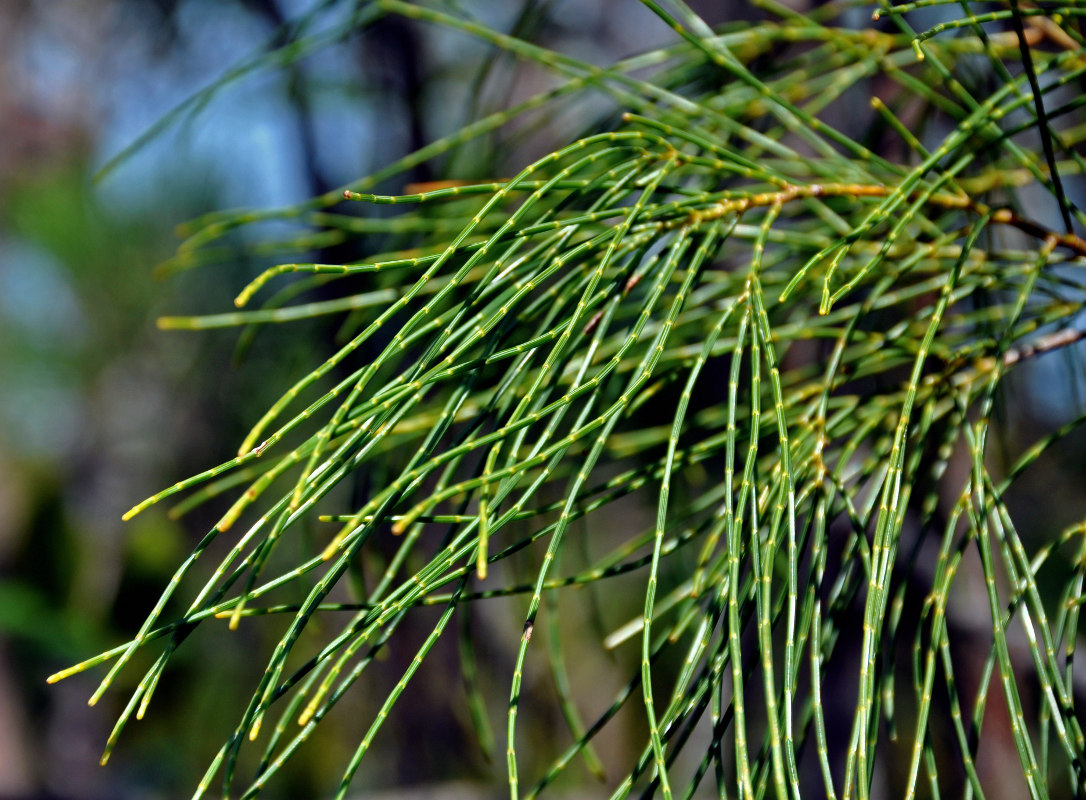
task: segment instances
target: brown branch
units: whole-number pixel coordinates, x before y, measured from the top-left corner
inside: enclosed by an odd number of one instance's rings
[[[683,225],[695,224],[733,214],[741,215],[751,208],[785,204],[797,199],[843,196],[848,197],[889,197],[896,189],[876,184],[808,184],[804,185],[790,185],[778,190],[728,199],[707,208],[694,211],[682,221]],[[1013,227],[1030,236],[1044,240],[1052,238],[1057,246],[1065,247],[1080,256],[1086,257],[1086,241],[1073,233],[1057,233],[1034,221],[1020,215],[1008,208],[994,209],[963,194],[935,193],[927,201],[932,205],[949,209],[960,209],[970,211],[980,216],[990,213],[992,221]]]
[[[1035,342],[1016,348],[1010,349],[1004,353],[1002,360],[1005,367],[1050,351],[1071,345],[1086,337],[1086,331],[1071,328],[1067,328],[1039,337]]]

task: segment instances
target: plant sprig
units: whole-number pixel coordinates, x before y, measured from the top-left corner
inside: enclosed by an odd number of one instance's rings
[[[260,308],[201,317],[164,317],[162,328],[253,327],[351,311],[351,335],[272,404],[230,460],[136,504],[125,518],[186,491],[176,514],[226,494],[236,499],[181,566],[133,640],[51,677],[52,681],[113,660],[93,703],[140,650],[165,641],[111,734],[103,762],[132,716],[142,717],[172,652],[206,620],[289,619],[241,716],[196,791],[202,797],[221,774],[224,796],[256,797],[424,606],[442,607],[334,784],[341,798],[435,642],[458,629],[470,718],[489,752],[488,693],[480,687],[474,638],[464,620],[476,602],[522,597],[519,628],[489,632],[518,642],[508,690],[504,760],[511,798],[538,796],[582,756],[592,774],[616,777],[591,742],[626,707],[644,716],[645,741],[612,785],[614,799],[632,794],[691,797],[711,772],[720,796],[869,798],[878,759],[908,753],[905,796],[963,781],[979,795],[987,779],[974,758],[994,678],[1009,713],[1027,791],[1045,798],[1059,768],[1082,791],[1084,740],[1071,686],[1082,587],[1081,524],[1039,547],[1022,535],[1005,499],[1017,481],[1086,416],[1049,433],[1002,475],[988,459],[997,399],[1009,376],[1046,354],[1076,345],[1083,282],[1066,269],[1086,257],[1082,215],[1058,177],[1081,174],[1082,103],[1056,100],[1086,74],[1082,49],[1035,50],[1022,37],[1023,18],[1064,26],[1079,12],[1002,7],[915,33],[905,17],[930,1],[879,8],[900,32],[858,31],[837,23],[838,3],[804,16],[767,1],[773,20],[713,31],[680,1],[643,3],[679,36],[673,44],[603,68],[487,27],[456,8],[380,0],[357,5],[365,25],[387,14],[473,38],[559,79],[553,88],[491,114],[353,184],[289,209],[213,213],[190,224],[171,271],[224,256],[216,242],[236,227],[289,218],[302,231],[245,245],[253,251],[299,254],[258,274],[235,297],[239,309],[267,296]],[[584,722],[558,608],[579,588],[640,580],[642,609],[602,642],[628,659],[629,680],[601,715]],[[473,175],[377,195],[407,169],[516,124],[544,131],[549,112],[591,93],[606,106],[582,136],[503,178]],[[532,710],[524,675],[530,662],[549,665],[571,739],[548,766],[517,745]],[[978,649],[985,677],[978,687],[958,680],[961,576],[970,569],[983,578],[992,639]],[[379,538],[395,540],[377,584],[345,602],[341,586],[352,563]],[[310,519],[334,524],[318,551],[299,563],[278,547]],[[352,263],[320,263],[310,252],[323,242],[358,240],[373,254]],[[856,698],[844,747],[826,729],[829,692]],[[389,477],[352,509],[335,488],[364,470]],[[981,100],[962,77],[980,54],[1003,83]],[[1015,196],[1022,186],[1047,191],[1065,212],[1063,228]],[[940,714],[953,725],[960,759],[937,759],[932,720]],[[235,538],[210,577],[197,578],[196,561],[220,535]],[[271,712],[279,713],[252,775],[239,775],[239,753],[266,733]],[[319,617],[336,628],[307,659],[296,645]],[[652,510],[639,530],[623,530],[615,511],[631,499]],[[1069,550],[1058,588],[1042,588],[1038,574]],[[1044,700],[1035,712],[1018,689],[1022,673],[1037,681]],[[1011,652],[1012,625],[1028,630],[1030,665]],[[864,109],[856,125],[833,117],[835,103]],[[546,616],[546,655],[531,646],[539,614]],[[177,592],[193,598],[176,619],[163,614]],[[397,216],[370,216],[371,205],[405,207]],[[880,97],[868,99],[863,82],[879,77]],[[924,592],[915,622],[902,610]],[[343,296],[308,299],[316,285]],[[1040,129],[1044,159],[1026,133]],[[1017,39],[996,28],[1016,21]],[[859,648],[841,644],[857,628]]]

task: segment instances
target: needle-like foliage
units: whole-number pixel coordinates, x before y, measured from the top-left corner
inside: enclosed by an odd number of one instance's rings
[[[744,13],[761,18],[712,30],[680,0],[641,0],[675,36],[671,45],[602,68],[483,25],[454,3],[355,2],[341,27],[310,37],[303,19],[280,49],[253,58],[225,79],[280,63],[391,14],[489,44],[499,55],[553,75],[549,89],[486,116],[348,187],[299,206],[262,212],[221,212],[193,222],[172,269],[216,259],[215,242],[239,227],[283,218],[305,226],[304,237],[248,241],[252,248],[306,254],[327,243],[376,240],[384,251],[351,263],[285,263],[263,272],[237,295],[235,313],[163,319],[164,328],[251,326],[342,313],[346,335],[334,354],[282,393],[229,460],[143,501],[127,515],[187,493],[181,511],[227,493],[236,499],[177,572],[135,639],[53,677],[110,664],[96,700],[140,650],[157,654],[108,740],[107,755],[130,720],[143,714],[174,650],[200,626],[285,619],[281,637],[196,793],[256,797],[346,693],[362,689],[408,621],[425,623],[331,790],[341,798],[440,638],[456,638],[480,745],[490,746],[489,711],[504,708],[509,796],[534,798],[580,761],[603,773],[592,740],[627,708],[642,720],[641,755],[605,776],[612,796],[737,797],[1002,796],[977,758],[988,736],[1007,737],[1031,798],[1086,793],[1079,681],[1074,671],[1084,567],[1083,524],[1030,540],[1004,498],[1047,450],[1086,420],[1084,414],[1032,441],[1008,436],[1000,459],[991,450],[1016,413],[1004,387],[1037,360],[1075,349],[1083,291],[1082,187],[1086,58],[1079,5],[924,1],[874,8],[834,2],[802,15],[769,0]],[[539,131],[574,107],[585,134],[500,180],[458,176],[389,196],[371,194],[412,168],[502,131]],[[577,670],[557,623],[561,614],[623,608],[609,585],[636,592],[638,613],[596,645],[640,653],[613,701],[587,715],[576,686],[595,679]],[[501,633],[514,643],[511,668],[480,691],[477,647],[462,620],[478,603],[519,594],[521,623]],[[525,672],[547,664],[569,731],[549,766],[525,754]],[[305,557],[286,543],[318,520],[325,539]],[[324,643],[315,653],[296,646],[319,619]],[[366,492],[354,506],[338,487],[362,475]],[[944,13],[930,30],[911,27],[933,5]],[[212,571],[197,560],[213,544],[224,554]],[[238,755],[247,747],[262,753],[243,774]],[[369,551],[369,579],[348,580]],[[585,97],[600,114],[585,120]]]

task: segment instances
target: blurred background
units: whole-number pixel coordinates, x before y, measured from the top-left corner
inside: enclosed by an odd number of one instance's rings
[[[247,428],[288,383],[310,367],[314,349],[331,348],[335,329],[302,325],[260,333],[243,358],[235,358],[238,331],[182,332],[156,330],[157,316],[228,311],[235,292],[270,262],[245,252],[247,233],[225,243],[236,250],[200,270],[154,269],[175,254],[175,226],[201,213],[232,206],[273,207],[297,202],[369,173],[462,124],[474,110],[467,93],[487,50],[465,38],[391,19],[362,34],[335,35],[352,5],[294,0],[5,0],[0,3],[0,798],[143,798],[188,796],[239,711],[237,698],[226,696],[247,649],[200,636],[180,651],[146,719],[128,731],[106,769],[97,762],[130,684],[125,679],[94,708],[86,703],[103,673],[98,669],[48,687],[46,675],[131,638],[176,566],[209,524],[200,514],[174,521],[159,507],[124,524],[120,515],[137,501],[185,476],[231,457]],[[634,4],[618,17],[601,1],[549,3],[534,22],[544,41],[602,63],[668,39],[668,32]],[[283,40],[284,27],[307,16],[313,33],[332,32],[330,45],[285,69],[257,71],[185,113],[98,182],[94,173],[178,105],[262,48]],[[295,761],[270,796],[306,797],[320,793],[348,757],[356,728],[339,744],[333,719],[316,758]],[[414,752],[389,753],[386,783],[425,781]],[[466,3],[500,30],[517,25],[518,4]],[[550,144],[530,135],[475,169],[484,172]],[[469,762],[449,770],[438,758],[432,771],[471,778],[481,767]],[[435,176],[425,165],[386,189]],[[556,124],[556,140],[569,133]]]
[[[291,23],[311,14],[312,32],[334,32],[347,21],[348,5],[302,0],[4,0],[0,2],[0,798],[168,798],[188,795],[235,719],[241,702],[233,693],[249,652],[266,652],[277,631],[235,633],[229,647],[213,634],[194,638],[175,657],[147,718],[128,730],[107,769],[97,763],[132,677],[93,708],[86,704],[102,673],[96,670],[49,687],[46,675],[131,638],[175,568],[210,522],[200,513],[176,521],[158,507],[122,525],[121,513],[147,495],[233,455],[246,430],[280,391],[334,345],[335,324],[304,323],[261,333],[238,359],[238,331],[157,331],[158,316],[226,311],[238,289],[273,260],[253,254],[249,231],[225,240],[226,253],[201,269],[177,269],[175,226],[199,214],[231,206],[276,207],[342,186],[459,127],[480,109],[471,87],[487,49],[460,36],[398,20],[383,21],[363,34],[332,35],[328,47],[283,69],[258,70],[186,112],[97,183],[93,174],[199,89],[279,38]],[[475,2],[461,4],[501,31],[531,22],[536,40],[601,64],[673,38],[638,3],[572,0],[534,4],[530,21],[515,3]],[[420,797],[478,797],[475,780],[502,775],[504,764],[482,764],[451,711],[418,710],[446,733],[426,752],[409,720],[399,737],[380,736],[382,772],[373,786],[451,779],[443,795],[432,785]],[[293,760],[268,797],[309,797],[321,793],[348,758],[359,733],[349,714],[331,718],[309,758]],[[1066,525],[1082,507],[1050,502],[1053,496],[1073,496],[1083,466],[1070,441],[1053,452],[1016,499],[1038,530]],[[1013,411],[1024,440],[1081,407],[1079,379],[1055,393],[1041,368],[1068,366],[1045,360],[1022,380]],[[583,121],[575,112],[546,129],[493,145],[462,170],[497,177],[575,133]],[[538,91],[539,75],[525,70],[506,94],[486,98],[494,108],[518,92]],[[425,164],[383,189],[442,176]],[[724,4],[700,3],[710,24],[724,16]]]

